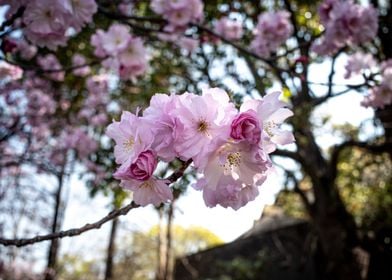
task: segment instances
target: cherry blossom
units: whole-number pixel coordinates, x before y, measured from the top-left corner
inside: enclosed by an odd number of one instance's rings
[[[356,52],[355,54],[351,55],[348,59],[346,66],[345,65],[346,72],[344,76],[347,79],[351,77],[354,73],[354,75],[359,74],[365,70],[370,69],[376,66],[376,62],[372,55],[370,54],[366,54],[362,52]]]
[[[116,144],[114,152],[117,163],[133,162],[139,154],[141,152],[149,148],[153,141],[153,137],[152,133],[148,127],[148,124],[142,118],[135,115],[129,112],[123,112],[120,122],[114,122],[108,126],[106,133],[108,136],[115,140]]]
[[[167,202],[173,200],[173,195],[168,185],[170,183],[166,180],[162,180],[151,177],[148,181],[129,180],[125,180],[121,181],[120,186],[126,189],[133,191],[133,198],[134,202],[142,206],[145,206],[151,204],[158,206],[163,202]]]
[[[72,63],[73,67],[77,67],[73,70],[73,73],[74,75],[83,77],[89,75],[91,71],[90,67],[86,65],[86,59],[83,55],[79,54],[75,54],[72,58]]]
[[[217,21],[215,25],[215,32],[220,35],[229,40],[236,40],[240,39],[243,35],[243,29],[242,25],[239,21],[233,20],[230,19],[226,17],[223,17]]]
[[[152,0],[151,5],[151,9],[158,14],[162,15],[164,19],[168,20],[169,24],[175,26],[185,26],[189,23],[193,22],[197,22],[201,20],[203,16],[203,5],[202,1],[198,0]]]
[[[152,97],[148,108],[139,117],[128,112],[122,114],[121,121],[112,123],[107,130],[107,135],[116,141],[115,152],[116,163],[121,164],[114,176],[121,181],[121,186],[133,191],[135,202],[142,205],[163,203],[171,199],[171,192],[167,182],[161,181],[153,175],[159,159],[168,162],[178,159],[185,161],[192,160],[195,168],[201,175],[195,187],[203,192],[203,197],[207,206],[212,207],[218,205],[238,209],[257,197],[259,188],[264,182],[273,166],[269,154],[276,149],[276,145],[284,145],[294,142],[293,134],[278,127],[293,113],[289,109],[285,108],[287,104],[279,100],[280,92],[268,94],[261,100],[255,100],[244,103],[239,113],[226,92],[218,88],[205,88],[200,96],[187,92],[180,95],[157,94]]]
[[[116,71],[123,80],[133,80],[137,77],[142,75],[147,71],[147,66],[148,55],[141,39],[132,35],[128,26],[120,24],[114,24],[109,27],[108,31],[98,30],[91,38],[91,43],[95,48],[94,54],[99,57],[106,58],[102,64],[106,68]]]
[[[141,152],[133,162],[129,162],[121,166],[114,175],[117,179],[129,180],[136,179],[134,180],[145,181],[150,179],[157,165],[157,160],[155,154],[150,149],[145,151]]]
[[[320,40],[313,44],[312,48],[316,53],[324,55],[329,54],[333,54],[346,45],[356,45],[365,43],[370,41],[377,35],[378,23],[377,12],[371,5],[367,7],[362,6],[351,1],[335,1],[327,0],[322,3],[319,9],[322,23],[325,27],[325,35]]]
[[[281,45],[289,38],[293,31],[293,27],[290,23],[290,14],[286,11],[279,11],[277,12],[268,12],[260,14],[258,18],[258,22],[254,32],[255,36],[251,43],[251,49],[257,54],[263,57],[269,57],[273,51],[274,51]]]

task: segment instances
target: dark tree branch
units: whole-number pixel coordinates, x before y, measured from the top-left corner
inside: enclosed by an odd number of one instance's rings
[[[298,180],[295,176],[293,172],[286,170],[285,171],[286,175],[288,179],[289,179],[293,182],[294,186],[294,190],[300,197],[304,205],[308,212],[308,213],[312,213],[313,211],[313,206],[310,202],[304,191],[300,188]]]
[[[0,244],[7,246],[15,246],[20,247],[44,241],[73,236],[79,235],[87,231],[94,229],[98,229],[104,224],[120,216],[125,215],[131,210],[140,207],[136,203],[132,202],[131,203],[122,208],[112,211],[107,215],[101,219],[96,222],[87,224],[79,228],[75,228],[50,234],[44,235],[39,235],[35,237],[31,238],[15,239],[10,239],[0,238]],[[193,160],[188,160],[187,162],[183,162],[180,168],[172,174],[166,179],[172,183],[176,181],[181,177],[182,177],[185,171],[189,166]]]
[[[264,58],[256,54],[244,47],[232,41],[227,39],[223,36],[217,33],[211,29],[205,26],[195,23],[191,23],[188,27],[196,27],[200,32],[204,32],[215,37],[219,39],[225,43],[235,48],[241,52],[250,56],[258,59],[264,62],[268,65],[275,69],[277,69],[281,71],[285,71],[285,69],[281,69],[272,63],[273,59]],[[99,6],[99,12],[104,15],[112,19],[117,19],[129,24],[128,20],[142,21],[146,21],[162,25],[167,23],[167,20],[157,17],[146,17],[130,16],[126,16],[116,13],[110,12]],[[164,32],[161,27],[158,29],[145,29],[145,31],[154,32]],[[133,26],[136,28],[145,28],[140,26]],[[130,25],[132,28],[133,24]]]
[[[0,27],[0,32],[3,32],[7,27],[12,25],[16,19],[17,19],[22,16],[25,10],[25,6],[24,8],[23,6],[19,8],[16,13],[12,15],[9,19],[4,21]],[[7,31],[2,34],[0,34],[0,38],[4,37],[4,36],[9,33]]]
[[[120,209],[112,211],[108,215],[96,222],[91,224],[87,224],[80,228],[76,228],[45,235],[40,235],[33,238],[15,239],[8,239],[0,238],[0,244],[7,246],[15,246],[20,247],[32,244],[39,242],[61,238],[74,236],[79,235],[87,231],[94,229],[99,229],[102,225],[111,220],[121,215],[125,215],[132,209],[139,207],[140,206],[132,202],[124,207]]]
[[[19,67],[27,71],[34,71],[38,74],[46,74],[62,72],[68,73],[69,72],[85,67],[93,66],[98,64],[102,62],[102,60],[106,59],[108,57],[105,57],[101,59],[94,60],[90,62],[86,63],[82,65],[76,65],[72,66],[64,67],[60,69],[48,69],[46,70],[34,65],[28,65],[12,61],[9,60],[1,56],[0,60],[2,60],[8,63]]]
[[[286,150],[276,150],[270,154],[273,156],[286,157],[291,159],[297,162],[302,164],[303,163],[303,159],[302,158],[299,154],[299,153]]]
[[[250,58],[248,55],[245,55],[243,56],[252,75],[255,83],[255,86],[261,97],[262,97],[265,95],[266,91],[265,92],[265,87],[259,74],[258,73],[254,63]]]

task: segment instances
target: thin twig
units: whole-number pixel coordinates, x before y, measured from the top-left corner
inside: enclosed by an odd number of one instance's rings
[[[7,27],[13,24],[17,18],[21,17],[23,15],[25,8],[23,6],[19,8],[16,13],[13,14],[8,20],[4,21],[0,27],[0,32],[3,32],[6,28]],[[0,38],[1,38],[5,36],[7,32],[6,32],[2,34],[1,33]]]
[[[40,242],[48,240],[51,240],[65,237],[69,237],[79,235],[87,231],[94,229],[99,229],[102,225],[111,220],[121,215],[125,215],[132,209],[139,207],[140,206],[132,202],[124,207],[120,209],[112,211],[108,215],[96,222],[91,224],[87,224],[80,228],[76,228],[45,235],[40,235],[32,238],[14,239],[6,239],[0,238],[0,244],[7,246],[15,246],[20,247]]]

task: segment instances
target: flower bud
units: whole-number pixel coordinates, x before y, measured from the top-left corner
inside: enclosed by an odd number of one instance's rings
[[[230,136],[236,140],[245,140],[252,144],[258,144],[261,138],[261,128],[255,112],[252,110],[248,110],[247,112],[239,113],[233,121],[231,125],[231,132]]]

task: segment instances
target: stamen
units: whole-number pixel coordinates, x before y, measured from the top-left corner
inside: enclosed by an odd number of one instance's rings
[[[277,125],[274,121],[269,121],[265,123],[264,124],[264,129],[268,135],[269,137],[273,137],[274,136],[273,129],[274,129],[278,126]]]
[[[128,140],[123,143],[124,149],[128,151],[131,151],[132,150],[135,143],[133,136],[132,138],[131,136]]]
[[[204,120],[200,120],[198,123],[198,128],[197,130],[202,133],[208,133],[208,129],[209,127],[208,123]]]
[[[149,180],[144,182],[140,185],[140,188],[151,188],[153,187],[153,183]]]
[[[234,167],[239,167],[241,163],[241,153],[239,152],[234,152],[228,154],[225,164],[221,166],[224,168],[224,173],[229,175]]]

